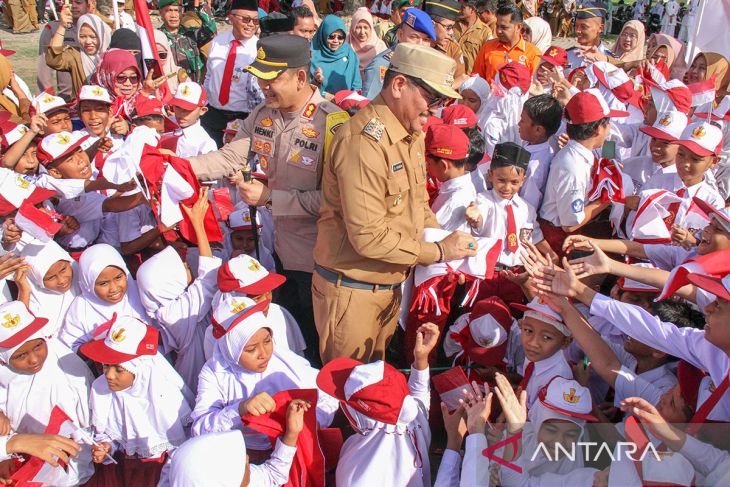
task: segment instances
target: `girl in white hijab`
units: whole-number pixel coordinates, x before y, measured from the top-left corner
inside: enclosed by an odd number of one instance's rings
[[[157,484],[165,455],[187,439],[193,395],[181,378],[157,350],[159,335],[157,330],[134,317],[120,316],[98,328],[90,342],[80,347],[80,352],[92,360],[103,365],[105,373],[93,382],[90,398],[93,425],[96,432],[96,441],[101,445],[93,448],[93,459],[95,463],[108,463],[106,455],[112,455],[119,450],[125,455],[123,465],[124,485],[153,486]]]
[[[136,283],[131,276],[124,260],[114,247],[107,244],[98,244],[85,249],[79,260],[80,273],[79,282],[81,294],[74,299],[69,308],[59,338],[65,344],[75,351],[84,343],[90,340],[93,332],[97,326],[110,320],[114,314],[132,316],[146,321],[150,321],[140,300]]]
[[[478,127],[483,131],[486,125],[489,114],[487,108],[487,104],[491,90],[488,82],[478,75],[472,75],[460,86],[459,91],[462,96],[462,100],[460,102],[473,110],[477,117],[478,123]]]
[[[264,300],[255,305],[245,297],[237,300],[222,299],[214,303],[213,318],[213,334],[216,338],[214,355],[205,365],[200,374],[195,408],[193,412],[193,435],[232,430],[243,430],[246,434],[246,441],[250,449],[258,452],[271,450],[271,442],[267,437],[244,428],[241,419],[242,415],[266,410],[266,405],[274,406],[271,397],[279,391],[316,388],[317,370],[311,367],[307,361],[288,350],[273,346],[274,337],[263,311],[269,302]],[[331,422],[338,407],[338,401],[320,391],[316,410],[318,422],[321,427],[327,427]],[[216,316],[230,316],[221,323],[216,320]],[[238,311],[234,315],[229,312],[233,306]],[[221,293],[222,298],[232,293]]]
[[[24,247],[21,254],[30,268],[28,274],[31,291],[28,307],[33,314],[47,318],[49,322],[46,327],[55,337],[59,332],[71,303],[80,293],[78,283],[78,277],[79,271],[77,262],[64,250],[54,240],[43,243],[37,241]]]
[[[176,353],[175,368],[192,390],[197,390],[198,375],[205,362],[204,343],[205,332],[209,322],[208,317],[213,299],[217,289],[217,271],[221,264],[221,260],[213,256],[208,245],[206,253],[203,249],[198,262],[197,278],[192,282],[190,271],[174,248],[169,246],[143,263],[137,273],[137,280],[141,301],[147,313],[156,320],[162,333],[166,349],[173,349]]]
[[[550,46],[552,41],[552,32],[549,23],[537,16],[533,16],[524,20],[524,22],[530,29],[531,33],[529,41],[534,45],[544,54]]]
[[[48,319],[33,316],[21,302],[13,301],[0,306],[0,367],[4,368],[3,377],[7,382],[0,390],[0,408],[9,419],[12,430],[18,433],[43,434],[53,409],[56,405],[63,410],[78,428],[90,427],[89,390],[93,377],[90,370],[81,359],[53,337],[47,327]],[[94,473],[90,448],[84,444],[77,458],[71,458],[67,472],[60,468],[51,469],[43,485],[73,486],[85,483]]]

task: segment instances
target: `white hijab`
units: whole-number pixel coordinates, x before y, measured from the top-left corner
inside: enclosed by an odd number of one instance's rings
[[[407,395],[403,404],[397,423],[393,425],[377,421],[346,405],[343,406],[351,423],[360,432],[349,437],[344,443],[336,471],[336,484],[354,487],[364,487],[382,484],[384,478],[389,479],[389,485],[408,487],[430,487],[430,464],[428,454],[431,436],[428,421],[427,405],[423,404],[412,396]],[[371,467],[378,464],[378,468]]]
[[[97,244],[88,248],[82,253],[79,263],[80,270],[79,283],[81,294],[74,299],[68,310],[64,326],[60,336],[61,340],[75,351],[81,345],[91,339],[91,334],[96,327],[112,318],[114,312],[119,316],[130,316],[135,317],[145,322],[151,321],[147,316],[140,300],[136,283],[132,277],[123,259],[114,247],[107,244]],[[101,272],[108,266],[114,266],[124,271],[127,277],[127,288],[124,298],[118,303],[112,304],[99,298],[94,291],[95,282]]]
[[[524,21],[530,28],[532,33],[531,38],[531,43],[534,45],[544,54],[550,46],[552,41],[552,32],[549,23],[537,16],[526,18]]]
[[[53,240],[44,243],[37,241],[24,247],[21,253],[30,268],[28,275],[31,288],[31,294],[29,304],[29,309],[35,316],[46,317],[49,321],[45,328],[54,336],[58,333],[73,299],[80,294],[78,283],[79,270],[76,261]],[[71,265],[73,276],[73,282],[71,288],[63,293],[51,290],[46,287],[43,280],[50,267],[59,261],[68,261]]]
[[[2,365],[4,381],[7,377],[8,383],[3,388],[1,408],[10,420],[12,429],[18,433],[29,433],[40,434],[45,431],[53,406],[59,406],[79,428],[87,428],[90,424],[89,399],[89,391],[93,376],[86,364],[75,354],[51,336],[47,327],[43,327],[24,342],[10,349],[0,349],[0,358],[6,363],[16,350],[28,341],[43,338],[48,348],[48,354],[41,370],[35,374],[17,374],[9,365]],[[60,469],[52,469],[49,475],[54,477],[44,479],[46,483],[59,486],[72,486],[83,484],[93,475],[94,471],[89,447],[83,445],[78,458],[72,459],[67,473]]]
[[[205,363],[204,336],[213,296],[217,287],[217,266],[208,267],[206,274],[199,271],[197,280],[188,287],[187,271],[181,258],[173,247],[167,247],[143,263],[137,271],[137,283],[141,302],[147,314],[157,320],[165,345],[178,353],[174,367],[193,390],[197,389],[197,380],[200,370]]]
[[[476,113],[479,128],[484,132],[489,114],[487,107],[487,105],[490,93],[490,87],[487,81],[477,75],[475,75],[466,79],[459,89],[460,93],[467,89],[471,90],[480,98],[481,102],[480,108]]]
[[[246,444],[242,433],[237,430],[224,432],[207,434],[195,437],[187,441],[177,449],[172,457],[169,478],[171,487],[239,487],[243,480],[245,473]]]
[[[92,414],[92,423],[98,434],[102,434],[121,444],[127,455],[137,455],[142,458],[153,458],[182,444],[188,437],[186,426],[190,424],[191,406],[194,402],[193,394],[184,383],[182,379],[159,352],[152,356],[141,356],[119,365],[135,375],[133,385],[122,391],[114,392],[109,389],[107,379],[102,375],[93,382],[90,399]]]
[[[97,52],[93,55],[88,55],[83,48],[78,47],[84,73],[85,79],[87,83],[96,72],[97,68],[103,54],[109,48],[112,32],[110,28],[97,16],[92,14],[83,14],[77,21],[76,28],[77,36],[77,42],[79,42],[79,38],[81,27],[85,25],[89,26],[95,33],[99,42]]]

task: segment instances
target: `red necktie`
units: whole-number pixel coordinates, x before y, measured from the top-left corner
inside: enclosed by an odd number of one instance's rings
[[[668,230],[671,230],[672,226],[674,223],[679,208],[682,202],[675,202],[670,204],[667,208],[670,214],[666,217],[664,219],[665,224]],[[680,188],[676,193],[677,197],[683,198],[686,192],[686,188]]]
[[[237,40],[233,40],[228,53],[219,95],[219,103],[224,106],[228,103],[231,83],[236,57],[236,49],[242,44]]]
[[[507,217],[507,249],[511,252],[516,252],[518,248],[517,232],[515,219],[512,206],[509,203],[506,207]]]
[[[526,366],[523,378],[519,385],[519,389],[524,390],[526,390],[526,387],[534,371],[535,366],[534,363],[535,362],[531,362]]]
[[[714,409],[715,406],[726,392],[730,386],[730,375],[726,375],[722,382],[715,389],[710,396],[697,410],[691,419],[686,429],[686,433],[693,436],[697,433],[702,426],[710,412]]]

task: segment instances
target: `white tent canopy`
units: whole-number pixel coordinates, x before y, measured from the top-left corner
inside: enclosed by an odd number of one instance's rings
[[[689,39],[687,45],[687,63],[690,63],[698,52],[718,52],[730,60],[730,0],[700,0],[698,12],[693,19],[693,25],[689,25]]]

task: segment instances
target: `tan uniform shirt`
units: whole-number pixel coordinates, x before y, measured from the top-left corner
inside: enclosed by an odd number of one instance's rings
[[[435,244],[422,242],[421,238],[425,227],[438,227],[435,217],[428,204],[424,137],[422,133],[410,135],[393,114],[379,95],[338,130],[334,137],[323,173],[322,186],[322,204],[314,254],[316,263],[328,269],[339,272],[352,279],[375,284],[395,284],[404,280],[409,269],[416,264],[432,264],[438,259],[439,252]]]
[[[451,58],[456,62],[456,67],[453,78],[458,79],[466,73],[465,64],[465,58],[459,45],[456,41],[446,40],[444,45],[435,45],[436,49],[442,52]]]
[[[313,95],[297,116],[286,121],[279,110],[268,108],[263,104],[258,105],[244,122],[237,139],[217,151],[189,159],[192,167],[200,179],[214,180],[234,173],[257,154],[262,168],[268,176],[268,186],[272,191],[272,209],[275,238],[275,249],[285,269],[312,272],[314,267],[312,253],[317,233],[316,221],[319,216],[322,163],[324,153],[327,115],[340,110],[337,106],[327,101],[314,89]]]
[[[475,23],[466,30],[462,31],[463,27],[460,23],[456,24],[454,32],[458,43],[464,56],[466,73],[471,73],[477,56],[483,45],[489,38],[492,34],[488,26],[478,19]]]

